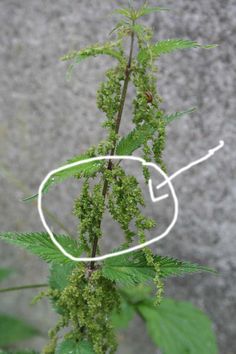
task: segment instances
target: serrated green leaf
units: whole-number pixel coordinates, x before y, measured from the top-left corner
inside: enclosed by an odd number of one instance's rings
[[[62,61],[74,60],[74,63],[77,64],[86,59],[90,57],[95,57],[98,55],[108,55],[112,57],[117,59],[118,61],[122,62],[124,59],[120,52],[113,48],[117,46],[118,42],[107,42],[109,43],[101,44],[96,44],[92,46],[82,49],[79,51],[74,51],[66,55],[61,58]]]
[[[148,332],[154,343],[162,350],[163,354],[217,354],[218,352],[216,342],[211,323],[207,316],[201,311],[188,302],[179,302],[169,299],[164,299],[161,303],[159,307],[154,307],[153,302],[150,300],[138,305],[138,310],[142,317],[146,322]]]
[[[156,256],[155,259],[156,262],[159,262],[160,266],[160,274],[162,278],[164,278],[172,276],[178,276],[182,275],[186,273],[192,273],[207,272],[216,274],[217,272],[213,269],[209,267],[185,261],[180,260],[173,258],[165,256]]]
[[[131,9],[129,8],[122,8],[114,10],[113,14],[114,13],[119,14],[126,17],[130,19],[131,17]]]
[[[148,139],[148,138],[152,136],[155,131],[156,130],[152,127],[148,125],[144,124],[144,125],[134,129],[127,135],[121,139],[118,143],[116,150],[116,154],[119,155],[130,155],[137,149],[143,145]]]
[[[164,120],[166,124],[168,124],[177,119],[178,119],[187,114],[190,114],[196,111],[196,107],[192,107],[194,108],[191,108],[185,111],[177,112],[174,113],[169,115],[165,115],[163,118],[163,120]]]
[[[69,259],[63,255],[59,249],[54,245],[50,238],[48,234],[43,232],[23,233],[3,232],[5,233],[0,233],[0,239],[12,244],[16,245],[27,250],[32,253],[38,256],[44,260],[49,263],[52,262],[63,263],[74,262]],[[75,240],[68,236],[62,235],[54,235],[58,242],[70,253],[74,256],[80,256],[82,252]]]
[[[144,254],[141,250],[130,254],[126,254],[107,259],[103,263],[102,271],[104,276],[105,277],[111,280],[119,283],[126,286],[134,286],[140,283],[144,283],[151,280],[155,277],[156,272],[153,266],[148,265]],[[181,275],[185,273],[193,273],[205,271],[209,272],[213,272],[215,271],[207,267],[202,266],[188,262],[182,261],[168,257],[157,256],[153,259],[160,264],[160,274],[162,278],[170,276],[176,276]]]
[[[145,282],[151,279],[155,276],[155,271],[153,267],[148,266],[143,252],[133,252],[135,253],[121,255],[116,257],[106,259],[103,264],[102,270],[103,276],[113,281],[116,281],[121,284],[128,286],[132,285],[136,285],[140,283]]]
[[[194,48],[200,48],[207,49],[216,47],[218,45],[200,45],[198,42],[184,39],[169,39],[165,40],[162,40],[153,45],[149,46],[148,48],[144,48],[140,50],[137,56],[137,58],[141,63],[147,61],[150,57],[154,58],[158,57],[163,54],[166,54],[171,53],[177,50],[180,50]]]
[[[117,155],[132,155],[133,152],[139,148],[151,138],[155,132],[155,128],[147,124],[143,124],[143,125],[133,129],[130,133],[125,136],[121,138],[117,145],[116,152]],[[196,110],[195,106],[185,111],[179,112],[173,113],[175,114],[165,115],[163,119],[167,125],[168,124],[174,120],[178,118],[180,118],[186,114],[194,113]]]
[[[44,194],[48,192],[49,188],[50,188],[55,185],[61,183],[67,179],[71,177],[74,177],[80,175],[80,177],[89,177],[93,175],[100,170],[104,163],[102,160],[101,161],[97,161],[87,162],[83,164],[77,166],[71,167],[62,171],[58,172],[51,176],[44,186],[43,191]],[[67,161],[66,164],[70,164],[79,161],[85,160],[90,158],[87,154],[83,154],[78,156],[77,156]],[[35,194],[31,196],[23,199],[23,201],[29,201],[34,199],[38,197],[38,194]]]
[[[75,262],[66,264],[60,264],[53,262],[50,268],[49,284],[52,289],[54,289],[63,290],[68,284],[68,278],[71,274],[73,270],[76,266],[76,264]]]
[[[114,328],[119,329],[123,328],[127,328],[130,322],[133,318],[135,314],[135,310],[134,307],[124,300],[122,300],[121,303],[120,309],[113,312],[112,315],[112,324]]]
[[[155,44],[152,49],[152,53],[156,56],[158,56],[162,54],[166,54],[179,50],[191,48],[197,48],[201,47],[201,45],[195,41],[179,39],[170,39],[166,40],[162,40]]]
[[[139,9],[137,9],[137,10],[131,7],[129,8],[121,8],[114,11],[114,13],[120,14],[121,15],[131,20],[136,20],[143,16],[153,13],[163,11],[168,11],[169,9],[161,7],[149,7],[145,4]]]
[[[138,15],[139,17],[153,13],[164,11],[169,11],[169,9],[168,8],[158,7],[153,7],[143,6],[143,8],[142,8],[138,11]]]
[[[66,339],[68,340],[64,340],[57,348],[55,354],[95,354],[95,352],[93,350],[92,346],[89,342],[85,341],[80,342],[78,343],[75,341],[71,339]]]
[[[38,331],[23,321],[10,316],[4,314],[0,314],[0,346],[4,346],[12,344],[18,341],[30,338],[38,334]]]
[[[8,277],[9,275],[12,271],[11,269],[7,268],[0,268],[0,281],[1,281]]]

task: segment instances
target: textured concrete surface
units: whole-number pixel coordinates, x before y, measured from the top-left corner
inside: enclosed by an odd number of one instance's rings
[[[232,145],[235,140],[235,51],[236,5],[233,0],[204,0],[194,1],[180,0],[176,3],[166,0],[163,5],[173,7],[173,12],[147,17],[146,22],[155,28],[155,39],[179,37],[197,40],[203,43],[219,43],[219,48],[210,51],[192,50],[161,58],[158,79],[158,88],[165,102],[164,107],[170,112],[198,105],[198,112],[171,125],[168,129],[168,139],[165,157],[170,173],[202,155],[220,139],[225,139],[225,149],[204,165],[190,171],[174,182],[179,198],[181,208],[178,223],[168,239],[164,240],[156,248],[159,253],[199,262],[217,268],[220,274],[216,277],[206,274],[167,281],[167,294],[176,298],[189,300],[204,309],[214,322],[221,354],[234,354],[236,346],[235,334],[236,328],[235,322],[236,314],[235,200],[236,190],[233,180],[235,173],[235,150]],[[58,166],[68,158],[82,152],[92,144],[97,144],[105,135],[99,124],[103,118],[96,108],[95,96],[98,83],[103,79],[105,71],[113,62],[107,58],[95,59],[82,63],[70,83],[65,80],[66,66],[57,59],[69,51],[95,42],[107,40],[107,35],[115,23],[115,18],[108,15],[116,6],[114,1],[96,0],[47,1],[43,0],[0,0],[0,74],[1,85],[0,106],[0,229],[21,231],[42,230],[35,206],[20,202],[21,198],[36,190],[43,176],[51,169]],[[33,307],[28,304],[36,291],[13,292],[6,296],[1,295],[1,310],[23,316],[30,322],[42,329],[42,336],[23,344],[40,348],[45,341],[45,333],[54,320],[48,304],[44,302]],[[44,282],[47,276],[47,269],[41,261],[16,248],[1,243],[1,266],[9,266],[16,271],[4,285],[11,285]],[[51,209],[75,233],[76,224],[69,215],[72,198],[77,186],[66,184],[49,197]],[[143,352],[152,354],[156,351],[146,336],[138,320],[130,331],[130,337],[123,335],[121,353]],[[121,129],[122,134],[131,127],[128,102]],[[116,235],[112,224],[108,223],[105,229]],[[150,213],[158,219],[159,211],[150,208]],[[119,242],[116,238],[106,244],[108,248]],[[162,224],[166,222],[169,216],[167,212],[161,219]]]

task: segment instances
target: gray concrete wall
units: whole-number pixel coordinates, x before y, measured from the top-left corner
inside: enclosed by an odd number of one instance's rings
[[[191,301],[205,310],[215,324],[221,354],[234,354],[236,346],[235,335],[236,302],[235,211],[235,198],[236,190],[233,180],[235,173],[235,150],[232,145],[235,140],[235,51],[236,5],[233,0],[181,0],[174,2],[167,0],[164,5],[173,8],[173,12],[150,16],[145,22],[155,28],[155,39],[179,37],[197,40],[202,43],[219,43],[219,48],[210,51],[194,50],[163,57],[160,61],[160,70],[158,76],[158,88],[165,101],[164,106],[170,112],[198,105],[198,112],[171,125],[168,129],[168,139],[165,158],[170,173],[202,155],[220,139],[225,139],[225,148],[209,162],[190,171],[175,181],[181,207],[178,223],[169,237],[158,245],[157,251],[163,254],[199,262],[216,268],[221,273],[217,277],[206,274],[167,281],[167,295]],[[95,59],[82,63],[70,83],[65,80],[66,66],[57,59],[68,51],[81,48],[91,43],[107,40],[107,35],[115,23],[115,18],[108,15],[116,6],[114,1],[102,0],[47,1],[43,0],[0,0],[0,78],[1,82],[0,109],[0,231],[11,230],[19,231],[42,230],[35,204],[25,204],[19,201],[24,196],[36,190],[44,175],[51,169],[58,166],[71,156],[81,153],[92,144],[97,144],[105,135],[99,124],[103,118],[96,108],[95,96],[98,83],[103,79],[105,71],[112,62],[107,58]],[[8,266],[15,269],[15,273],[2,285],[13,285],[43,282],[47,276],[47,268],[40,260],[10,246],[1,243],[1,266]],[[46,301],[33,307],[28,305],[35,291],[27,291],[1,296],[1,310],[23,316],[46,333],[54,318]],[[123,339],[124,343],[121,352],[131,353],[142,352],[153,354],[154,350],[138,321],[129,332],[130,336]],[[51,199],[51,208],[61,220],[75,231],[75,225],[67,214],[70,210],[69,204],[76,189],[68,184]],[[129,100],[121,129],[122,133],[130,127]],[[43,336],[25,344],[40,347],[46,342]],[[143,337],[143,343],[137,343],[137,338]],[[151,211],[157,218],[159,211]]]

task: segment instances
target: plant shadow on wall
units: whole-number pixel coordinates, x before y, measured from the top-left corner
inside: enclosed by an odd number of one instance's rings
[[[0,234],[2,240],[26,249],[30,252],[40,257],[49,264],[50,275],[46,290],[42,292],[34,299],[34,303],[46,296],[51,302],[53,310],[58,313],[58,321],[49,332],[49,342],[41,352],[45,354],[66,354],[70,353],[93,354],[115,353],[118,347],[117,332],[120,328],[127,327],[136,313],[145,322],[151,341],[165,354],[217,354],[218,352],[211,322],[204,313],[189,303],[164,298],[164,282],[167,277],[204,271],[215,273],[211,268],[155,254],[148,248],[97,262],[74,262],[60,252],[51,241],[49,235],[43,232],[25,233],[4,232]],[[97,94],[97,105],[106,118],[101,125],[107,130],[107,138],[96,146],[90,147],[86,152],[66,162],[70,163],[98,156],[131,155],[138,149],[144,160],[153,161],[166,171],[162,158],[166,137],[166,126],[173,121],[195,110],[193,108],[167,115],[161,108],[161,101],[156,88],[156,60],[161,56],[179,50],[191,48],[209,49],[215,45],[203,46],[194,41],[183,39],[175,39],[161,40],[154,44],[152,30],[140,23],[139,19],[151,13],[168,10],[160,7],[150,7],[147,2],[137,10],[131,6],[120,8],[115,11],[121,18],[111,33],[113,40],[103,44],[96,44],[82,50],[65,55],[61,60],[71,62],[69,69],[70,76],[74,67],[86,58],[104,55],[114,57],[115,66],[107,71],[105,81],[100,84]],[[127,174],[118,162],[111,159],[90,162],[55,173],[47,182],[43,190],[44,195],[55,185],[71,177],[82,180],[83,184],[80,195],[75,199],[73,211],[79,222],[77,239],[61,234],[55,235],[56,240],[72,255],[78,257],[83,254],[93,258],[100,253],[100,242],[102,238],[101,225],[105,211],[109,212],[112,217],[121,227],[125,240],[119,249],[126,249],[136,241],[142,243],[146,241],[146,233],[156,226],[154,219],[142,215],[141,210],[145,205],[141,189],[137,180],[133,175]],[[135,128],[125,136],[121,138],[119,132],[129,83],[134,86],[133,110],[132,121]],[[150,177],[150,172],[145,165],[142,171],[147,184]],[[4,348],[2,352],[7,353],[8,342],[1,341],[0,345]],[[127,55],[125,49],[128,40],[131,47]],[[33,195],[28,201],[35,199],[38,195]],[[135,231],[129,227],[131,223],[135,226]],[[34,330],[28,330],[29,335]]]

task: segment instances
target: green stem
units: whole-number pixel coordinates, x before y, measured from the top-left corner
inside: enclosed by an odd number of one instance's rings
[[[126,67],[124,84],[122,89],[120,105],[119,110],[117,114],[115,126],[115,133],[118,134],[120,127],[121,120],[123,112],[125,101],[126,99],[128,86],[130,78],[132,60],[134,45],[134,32],[132,32],[131,35],[131,41],[129,57]],[[96,255],[98,244],[98,239],[97,235],[94,239],[92,249],[91,257],[95,257]],[[107,179],[105,179],[102,193],[105,200],[108,189],[108,183]],[[114,156],[116,147],[116,142],[115,142],[113,147],[110,152],[110,156]],[[112,160],[109,160],[107,169],[112,171]],[[94,270],[94,261],[91,261],[90,266],[90,270]]]
[[[44,287],[48,287],[48,284],[30,284],[32,285],[27,285],[15,287],[3,288],[1,289],[0,287],[0,293],[14,291],[29,289],[39,288]]]

